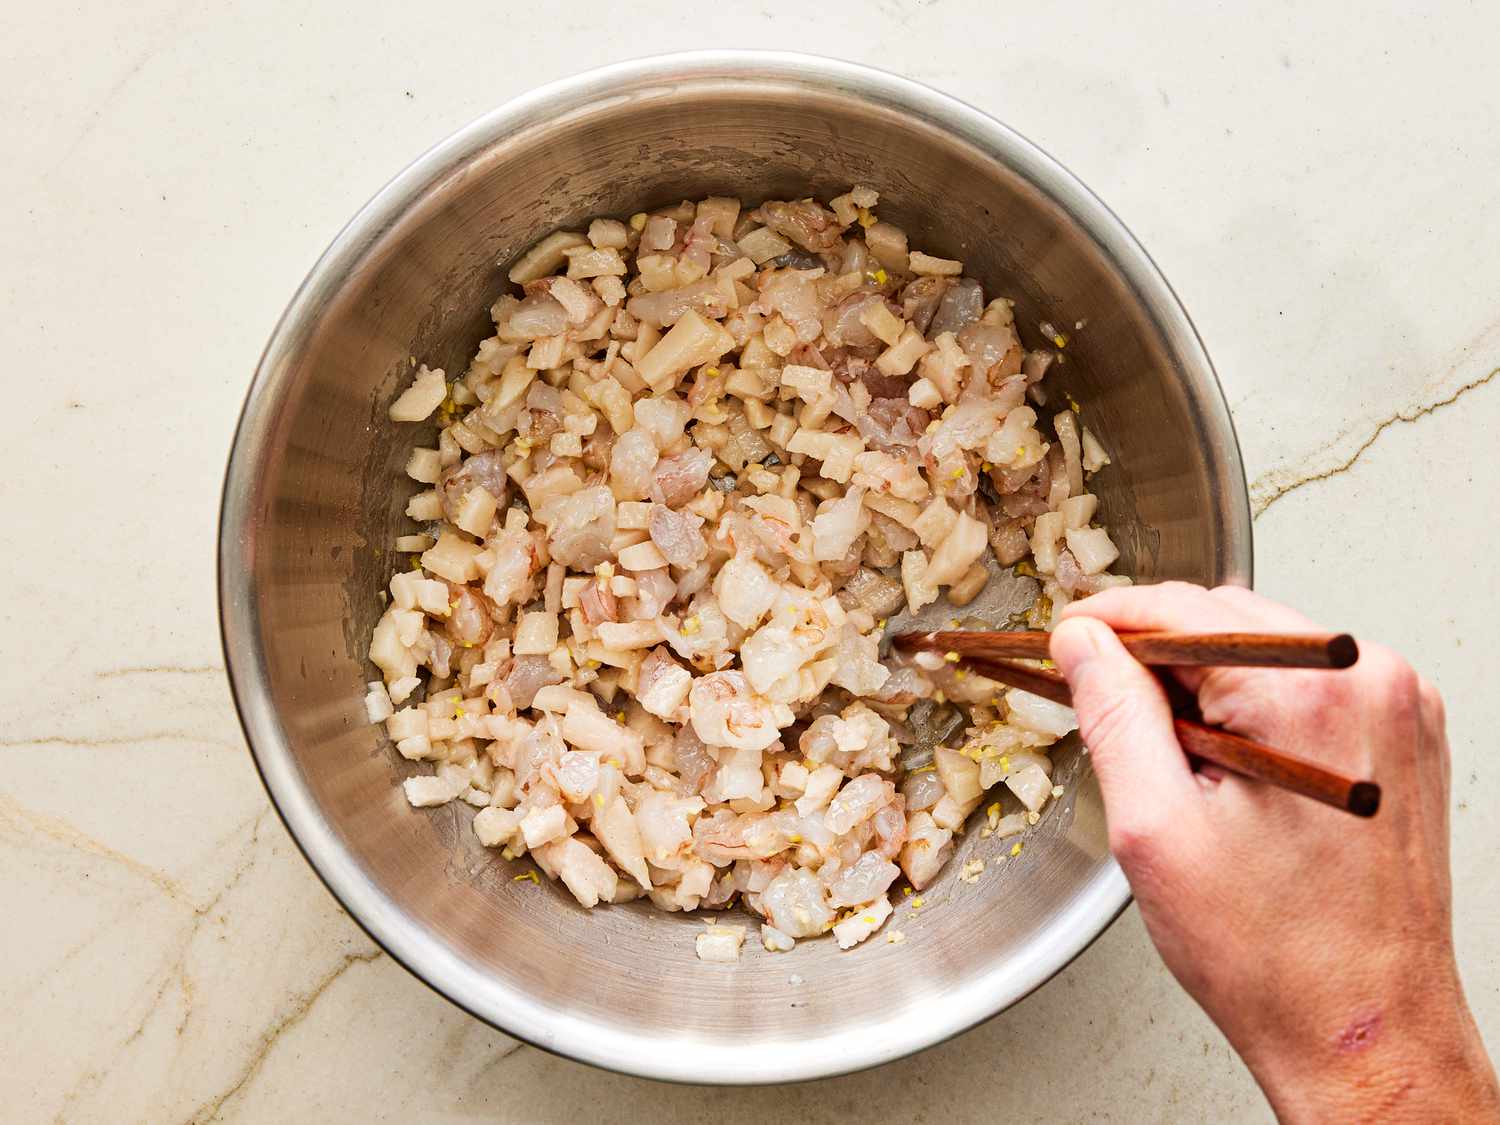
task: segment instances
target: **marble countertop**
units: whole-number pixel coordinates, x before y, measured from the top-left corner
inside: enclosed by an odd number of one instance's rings
[[[292,290],[344,220],[412,156],[482,111],[542,81],[634,54],[699,46],[803,47],[899,70],[975,103],[1039,142],[1101,194],[1150,249],[1196,319],[1225,384],[1253,484],[1258,586],[1339,625],[1403,648],[1449,697],[1454,755],[1454,863],[1459,959],[1482,1029],[1500,1048],[1499,843],[1485,809],[1500,796],[1491,622],[1500,619],[1491,482],[1500,465],[1500,192],[1500,86],[1490,81],[1500,8],[1453,4],[1428,14],[1320,3],[1284,7],[1075,4],[977,6],[924,0],[748,5],[711,19],[701,3],[575,0],[555,22],[493,4],[370,5],[141,3],[118,6],[13,5],[0,19],[0,134],[10,167],[0,187],[0,351],[6,358],[4,509],[13,542],[0,556],[4,730],[0,734],[0,995],[10,1031],[0,1042],[0,1119],[19,1122],[502,1121],[808,1122],[1268,1120],[1245,1069],[1157,961],[1134,909],[1052,983],[989,1024],[915,1058],[855,1076],[795,1087],[716,1093],[616,1077],[524,1048],[446,1003],[381,954],[320,886],[270,809],[242,741],[222,672],[214,597],[213,547],[221,470],[243,393],[263,343]]]

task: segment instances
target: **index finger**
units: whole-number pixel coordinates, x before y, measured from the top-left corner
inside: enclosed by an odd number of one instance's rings
[[[1241,587],[1224,586],[1211,589],[1177,580],[1159,584],[1111,588],[1069,604],[1062,612],[1061,617],[1084,615],[1100,618],[1117,630],[1160,630],[1214,632],[1263,630],[1306,631],[1316,628],[1311,621],[1298,612]]]
[[[1062,619],[1086,615],[1104,621],[1117,631],[1157,630],[1206,633],[1248,631],[1310,631],[1316,626],[1296,611],[1240,587],[1223,586],[1212,589],[1176,580],[1154,585],[1114,587],[1069,604],[1060,615]],[[1171,670],[1176,680],[1195,693],[1200,690],[1214,670],[1206,668],[1180,667]]]

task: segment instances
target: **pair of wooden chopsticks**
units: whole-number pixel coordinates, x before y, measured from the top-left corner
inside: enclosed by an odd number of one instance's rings
[[[1174,730],[1184,750],[1194,759],[1309,797],[1364,818],[1375,815],[1380,802],[1380,788],[1375,782],[1350,777],[1301,757],[1202,723],[1192,699],[1166,682],[1175,711]],[[1255,666],[1336,669],[1350,667],[1358,658],[1357,644],[1348,634],[1296,635],[1245,633],[1193,634],[1162,632],[1121,633],[1123,646],[1141,663],[1162,666]],[[1065,679],[1058,672],[1013,664],[1012,659],[1048,659],[1049,634],[1042,632],[974,632],[901,633],[892,640],[899,650],[956,653],[960,661],[985,676],[1071,707],[1071,695]]]

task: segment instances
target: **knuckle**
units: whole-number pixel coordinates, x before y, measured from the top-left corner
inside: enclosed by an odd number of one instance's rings
[[[1428,749],[1429,755],[1438,768],[1443,779],[1444,790],[1446,793],[1452,762],[1452,756],[1450,743],[1446,737],[1440,737],[1435,740]]]
[[[1159,584],[1151,588],[1173,599],[1190,598],[1199,598],[1204,592],[1204,587],[1186,581],[1174,579]]]
[[[1418,697],[1424,716],[1431,725],[1440,730],[1446,725],[1446,707],[1441,694],[1434,684],[1424,677],[1418,676],[1417,681]]]
[[[1367,677],[1380,694],[1397,710],[1407,710],[1416,706],[1420,698],[1420,678],[1407,662],[1391,649],[1380,645],[1373,645],[1368,648],[1369,663],[1366,670]]]
[[[1390,674],[1394,665],[1399,662],[1399,657],[1385,645],[1372,641],[1364,640],[1360,642],[1359,657],[1355,667],[1373,678],[1382,678]]]
[[[1257,600],[1257,596],[1243,586],[1225,584],[1214,587],[1209,591],[1212,596],[1229,603],[1239,605],[1243,605]]]
[[[1388,687],[1395,701],[1405,709],[1415,706],[1420,700],[1420,688],[1418,676],[1407,664],[1401,663],[1393,667],[1388,680]]]
[[[1245,587],[1231,585],[1222,585],[1209,590],[1209,597],[1222,614],[1226,614],[1241,628],[1257,623],[1265,623],[1268,627],[1272,621],[1285,617],[1292,612]]]
[[[1241,626],[1259,625],[1264,628],[1283,629],[1310,629],[1314,624],[1297,610],[1266,597],[1246,587],[1235,585],[1222,585],[1210,590],[1210,596],[1223,608],[1231,611],[1238,619]]]
[[[1392,649],[1367,640],[1359,646],[1359,663],[1355,664],[1359,678],[1369,690],[1387,697],[1408,696],[1415,698],[1418,691],[1418,678],[1411,665]]]

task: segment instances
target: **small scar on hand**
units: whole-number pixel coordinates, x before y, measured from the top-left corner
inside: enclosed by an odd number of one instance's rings
[[[1339,1052],[1343,1054],[1352,1054],[1361,1052],[1373,1046],[1378,1039],[1382,1021],[1379,1011],[1373,1013],[1361,1015],[1352,1020],[1339,1034],[1336,1041]]]

